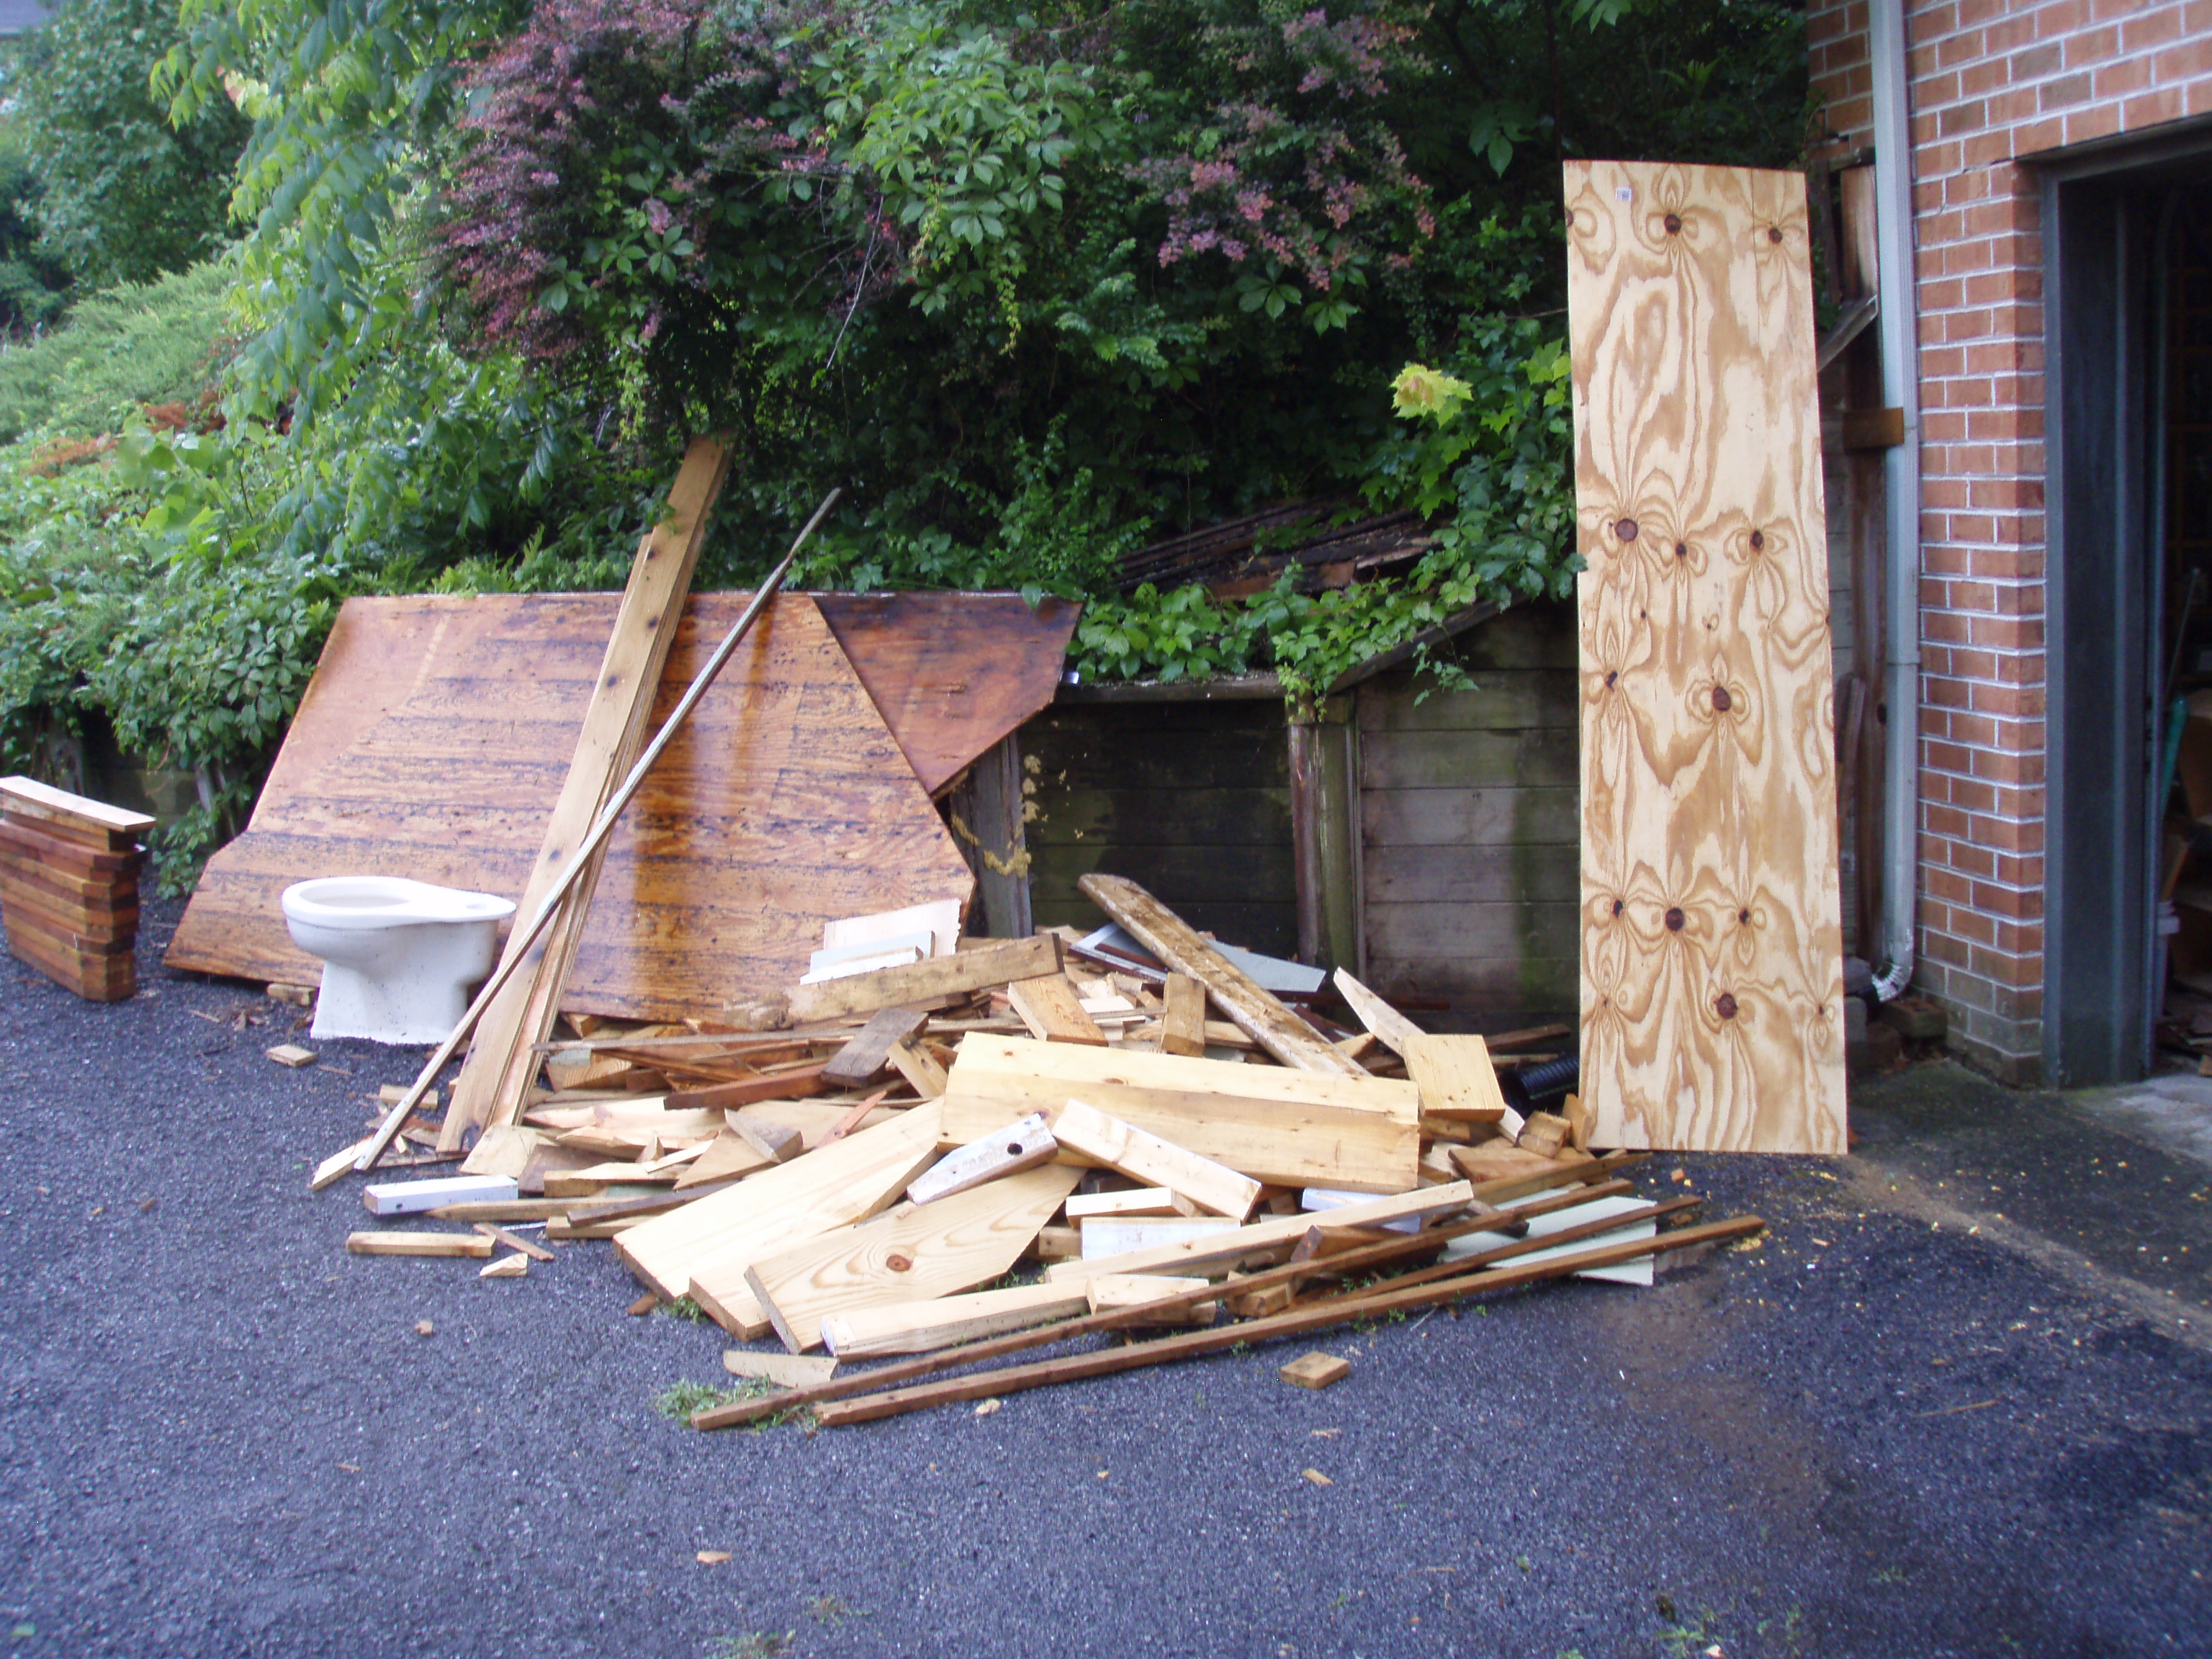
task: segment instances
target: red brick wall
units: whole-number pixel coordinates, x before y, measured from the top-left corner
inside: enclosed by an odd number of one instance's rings
[[[2033,1076],[2040,1054],[2044,864],[2043,331],[2037,154],[2212,112],[2212,0],[1907,0],[1923,438],[1921,942],[1917,988],[1950,1007],[1954,1047],[2002,1074]],[[1866,0],[1810,0],[1811,75],[1839,140],[1868,142],[1872,122]]]

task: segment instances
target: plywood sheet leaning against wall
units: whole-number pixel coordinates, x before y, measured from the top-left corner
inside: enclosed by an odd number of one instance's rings
[[[714,1012],[788,988],[803,975],[827,921],[942,899],[968,900],[974,879],[879,714],[809,597],[777,598],[655,768],[612,836],[562,1007],[643,1019]],[[568,766],[614,614],[614,595],[352,599],[346,604],[246,832],[212,859],[165,958],[173,967],[272,981],[314,981],[319,966],[290,943],[277,902],[287,883],[327,873],[390,874],[511,896],[522,890]],[[687,607],[656,701],[655,729],[744,606],[744,595],[697,595]]]
[[[1582,1094],[1599,1145],[1838,1154],[1844,1150],[1844,1032],[1831,669],[1812,298],[1803,179],[1795,173],[1640,163],[1571,162],[1565,167],[1578,531],[1582,763]]]

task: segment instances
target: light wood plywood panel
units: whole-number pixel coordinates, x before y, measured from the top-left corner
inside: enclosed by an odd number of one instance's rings
[[[1844,1033],[1826,562],[1804,183],[1797,174],[1640,163],[1572,162],[1565,167],[1578,515],[1583,843],[1581,973],[1583,1101],[1595,1111],[1594,1141],[1608,1146],[1833,1153],[1844,1151]]]

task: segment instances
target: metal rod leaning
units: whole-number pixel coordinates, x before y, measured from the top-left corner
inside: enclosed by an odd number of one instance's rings
[[[441,1070],[456,1054],[489,1006],[528,957],[528,947],[550,922],[663,750],[718,675],[767,603],[774,598],[800,549],[842,492],[833,488],[804,526],[781,561],[761,584],[734,626],[691,683],[684,696],[599,815],[571,858],[568,868],[526,924],[520,944],[510,946],[504,960],[475,997],[452,1032],[433,1054],[405,1095],[394,1105],[350,1167],[362,1172],[371,1169],[386,1152],[404,1121],[425,1097]]]

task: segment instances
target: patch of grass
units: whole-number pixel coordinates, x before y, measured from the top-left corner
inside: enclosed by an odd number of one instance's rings
[[[655,1413],[676,1421],[688,1422],[694,1413],[758,1397],[773,1390],[766,1382],[755,1379],[725,1387],[685,1380],[670,1385],[654,1396],[651,1403]]]
[[[708,1318],[706,1311],[692,1297],[687,1295],[659,1305],[656,1312],[694,1322],[702,1322]]]
[[[818,1622],[836,1626],[848,1618],[864,1618],[868,1616],[866,1611],[851,1606],[832,1593],[810,1597],[807,1606],[808,1613]]]
[[[779,1659],[793,1651],[796,1631],[781,1632],[757,1631],[738,1635],[726,1635],[713,1639],[704,1650],[705,1659]]]

